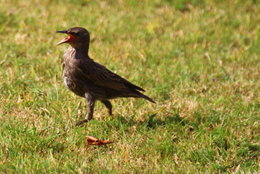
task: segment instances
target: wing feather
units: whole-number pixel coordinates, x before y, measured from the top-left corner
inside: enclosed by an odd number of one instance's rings
[[[110,88],[116,90],[129,90],[129,89],[133,90],[146,91],[143,89],[133,84],[127,80],[123,78],[109,70],[104,66],[100,64],[95,62],[91,59],[88,59],[88,62],[81,62],[79,65],[80,68],[82,72],[87,79],[91,81],[95,84],[99,86],[104,86],[102,87]],[[86,61],[86,59],[84,60],[85,61]]]

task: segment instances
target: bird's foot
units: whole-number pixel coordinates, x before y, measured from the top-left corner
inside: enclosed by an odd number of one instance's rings
[[[81,121],[80,121],[76,123],[76,126],[79,126],[83,124],[88,122],[89,120],[90,119],[86,119]]]

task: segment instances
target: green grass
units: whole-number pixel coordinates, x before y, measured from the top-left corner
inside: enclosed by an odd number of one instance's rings
[[[85,0],[30,1],[24,0],[0,0],[0,120],[0,173],[170,173],[260,173],[260,79],[260,3],[256,0],[156,0],[152,1],[122,0],[99,1]],[[92,58],[147,90],[146,94],[156,101],[156,106],[141,99],[118,99],[113,101],[114,115],[110,118],[105,107],[99,103],[95,109],[95,119],[82,127],[74,127],[75,123],[83,118],[87,111],[85,101],[71,93],[63,86],[61,78],[61,57],[67,46],[55,46],[55,44],[65,36],[55,34],[56,30],[66,29],[75,26],[87,27],[91,34],[90,54]],[[97,147],[86,147],[85,135],[94,136],[101,139],[110,140],[115,142],[107,146]]]

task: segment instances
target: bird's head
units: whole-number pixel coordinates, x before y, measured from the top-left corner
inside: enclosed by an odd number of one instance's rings
[[[57,33],[61,33],[66,34],[69,36],[65,38],[56,44],[59,45],[65,43],[67,43],[71,45],[73,47],[79,47],[86,46],[88,47],[90,39],[90,37],[89,33],[85,28],[79,27],[74,27],[67,30],[57,31]]]

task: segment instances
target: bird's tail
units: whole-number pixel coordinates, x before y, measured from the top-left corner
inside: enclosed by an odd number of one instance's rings
[[[145,99],[153,103],[157,103],[156,102],[147,96],[141,93],[140,92],[140,97]]]
[[[143,98],[147,100],[152,103],[156,103],[156,102],[147,96],[136,90],[132,91],[131,92],[131,93],[126,94],[128,95],[123,95],[120,97],[130,97],[139,98]]]

